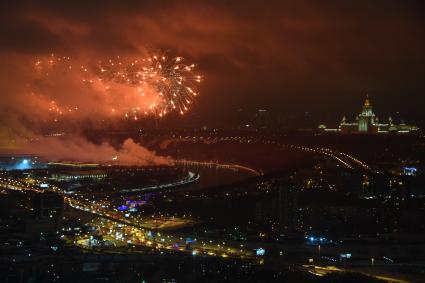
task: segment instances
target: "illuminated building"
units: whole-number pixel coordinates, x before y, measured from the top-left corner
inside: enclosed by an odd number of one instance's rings
[[[49,162],[48,165],[48,167],[53,168],[94,168],[99,167],[99,164],[95,163],[74,162],[73,162]]]
[[[58,181],[72,181],[91,180],[99,180],[103,179],[107,177],[107,173],[105,171],[99,170],[79,170],[75,171],[71,170],[72,171],[65,171],[54,173],[52,174],[52,178]]]
[[[417,131],[419,127],[412,125],[407,125],[403,123],[397,124],[393,123],[391,116],[386,123],[381,123],[378,118],[373,111],[371,103],[368,97],[367,97],[364,102],[361,113],[357,115],[355,122],[347,122],[345,115],[340,123],[338,128],[334,129],[330,128],[327,128],[327,126],[322,124],[317,127],[320,132],[336,133],[357,134],[365,133],[366,134],[374,134],[397,133],[409,133]]]

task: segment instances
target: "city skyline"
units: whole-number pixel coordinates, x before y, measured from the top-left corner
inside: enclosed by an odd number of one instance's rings
[[[0,281],[7,283],[57,283],[97,282],[148,283],[223,282],[400,283],[425,282],[425,113],[422,108],[425,103],[425,10],[419,1],[384,0],[216,1],[133,0],[15,1],[4,0],[0,5]]]
[[[345,114],[342,118],[338,128],[329,128],[324,124],[320,124],[318,128],[320,132],[329,133],[358,134],[396,134],[407,134],[414,133],[420,129],[416,125],[406,124],[404,119],[400,118],[399,124],[390,116],[383,119],[379,119],[378,115],[374,113],[371,101],[368,95],[367,95],[364,101],[361,112],[353,119],[348,117]]]
[[[85,60],[89,58],[105,59],[117,56],[144,56],[147,50],[164,50],[172,55],[181,56],[196,64],[204,78],[199,90],[201,94],[192,106],[192,111],[207,123],[218,121],[225,123],[226,117],[239,109],[253,110],[264,108],[277,112],[281,111],[290,116],[308,112],[322,120],[330,112],[345,113],[368,92],[374,100],[379,102],[381,112],[386,113],[409,110],[406,119],[420,123],[424,118],[420,105],[424,103],[423,72],[421,66],[425,61],[422,51],[425,45],[421,4],[414,2],[388,1],[345,3],[330,0],[320,4],[302,0],[296,3],[272,2],[266,5],[253,1],[245,2],[242,10],[236,3],[214,2],[184,2],[178,4],[172,1],[164,1],[160,6],[150,2],[106,3],[99,5],[95,2],[89,3],[70,2],[62,4],[51,2],[37,3],[4,1],[2,12],[2,45],[0,54],[4,63],[1,70],[3,80],[1,88],[5,101],[13,99],[6,107],[12,107],[16,97],[22,96],[22,90],[11,77],[25,78],[28,74],[26,67],[37,58],[53,54]],[[217,115],[217,108],[226,115]]]

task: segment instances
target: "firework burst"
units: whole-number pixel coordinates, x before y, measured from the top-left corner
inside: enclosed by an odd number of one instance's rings
[[[201,76],[194,73],[195,64],[185,64],[183,57],[171,57],[154,55],[149,57],[132,60],[117,57],[113,60],[99,61],[95,64],[77,62],[68,57],[58,57],[52,54],[48,57],[34,61],[34,68],[38,79],[44,82],[45,86],[51,87],[57,84],[61,86],[67,82],[77,89],[74,93],[86,92],[84,101],[96,101],[97,111],[111,115],[122,115],[127,118],[137,120],[144,115],[151,115],[162,117],[172,112],[183,114],[188,111],[195,98],[198,94],[197,85],[201,80]],[[64,101],[57,101],[53,94],[45,98],[49,100],[48,110],[57,115],[83,110],[85,105],[70,105]],[[98,97],[103,97],[99,102]]]
[[[155,114],[162,117],[168,113],[176,111],[183,115],[189,108],[194,99],[198,94],[197,85],[201,80],[201,76],[193,73],[194,64],[190,65],[185,64],[182,57],[169,58],[164,55],[160,56],[154,55],[150,57],[131,61],[120,60],[116,61],[111,60],[100,63],[96,72],[99,78],[105,85],[106,90],[110,88],[108,82],[126,85],[134,89],[134,95],[144,97],[150,97],[151,99],[142,100],[142,105],[134,105],[132,112],[138,112],[140,108],[147,114]],[[146,101],[151,101],[146,106]],[[126,113],[127,117],[130,114]]]
[[[182,114],[187,111],[194,98],[198,95],[196,87],[196,84],[201,81],[201,76],[193,74],[194,64],[189,65],[183,64],[183,57],[177,57],[169,60],[164,56],[158,57],[154,56],[147,61],[151,64],[148,80],[151,84],[155,86],[159,95],[163,97],[164,107],[163,114],[166,114],[166,111],[178,110]]]

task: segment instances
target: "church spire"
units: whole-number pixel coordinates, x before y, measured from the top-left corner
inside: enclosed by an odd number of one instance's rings
[[[370,107],[371,105],[368,94],[366,94],[366,98],[364,102],[364,107]]]

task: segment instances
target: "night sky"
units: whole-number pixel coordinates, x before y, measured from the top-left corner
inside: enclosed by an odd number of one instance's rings
[[[2,1],[0,12],[0,58],[3,62],[0,67],[0,92],[2,97],[19,96],[18,79],[28,59],[52,53],[79,58],[122,56],[136,56],[150,50],[161,50],[180,55],[196,63],[204,78],[199,88],[201,95],[192,110],[206,121],[225,121],[230,114],[239,109],[249,111],[262,108],[284,115],[302,117],[307,111],[317,123],[339,121],[343,114],[350,116],[358,112],[367,92],[371,98],[378,116],[387,117],[398,111],[407,122],[425,125],[425,116],[423,112],[425,84],[425,10],[420,1],[387,1],[153,1]]]

